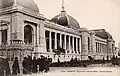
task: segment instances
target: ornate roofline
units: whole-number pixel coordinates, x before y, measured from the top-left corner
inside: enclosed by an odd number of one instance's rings
[[[79,30],[74,30],[74,29],[63,26],[60,25],[49,21],[45,21],[45,22],[44,26],[48,28],[50,28],[61,31],[66,32],[71,34],[75,34],[76,35],[81,36],[81,34]]]

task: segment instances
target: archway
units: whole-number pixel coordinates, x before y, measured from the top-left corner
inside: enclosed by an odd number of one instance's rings
[[[30,25],[26,25],[24,28],[24,43],[27,44],[33,44],[33,29]]]

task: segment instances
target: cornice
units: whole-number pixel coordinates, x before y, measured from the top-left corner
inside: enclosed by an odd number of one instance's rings
[[[66,27],[58,24],[47,21],[46,20],[44,25],[45,27],[57,30],[64,32],[65,32],[76,35],[81,36],[81,35],[82,34],[77,31],[71,28]]]
[[[39,13],[31,10],[21,6],[16,5],[18,6],[7,7],[9,8],[0,9],[0,15],[10,14],[15,12],[19,12],[33,17],[35,18],[44,20],[45,19],[42,14]]]

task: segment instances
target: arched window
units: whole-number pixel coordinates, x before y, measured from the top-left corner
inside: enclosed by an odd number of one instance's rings
[[[33,29],[30,25],[26,25],[24,28],[24,43],[27,44],[32,44],[33,38]]]

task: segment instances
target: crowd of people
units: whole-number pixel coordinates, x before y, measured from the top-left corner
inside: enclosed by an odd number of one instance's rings
[[[10,67],[9,64],[8,59],[3,56],[0,56],[0,76],[7,76],[11,75]]]
[[[40,58],[33,57],[33,60],[32,57],[28,55],[26,58],[25,56],[23,62],[22,60],[23,74],[28,74],[40,72],[48,72],[50,69],[49,68],[52,61],[52,59],[50,58],[45,57],[41,55]],[[15,57],[14,61],[12,65],[12,70],[11,72],[10,66],[8,60],[8,59],[3,56],[0,56],[0,76],[7,76],[16,75],[20,74],[20,68],[21,70],[20,65],[20,64],[18,60],[18,57]]]
[[[32,57],[28,55],[29,56],[24,57],[23,61],[22,62],[22,68],[20,68],[19,64],[20,66],[20,64],[18,60],[18,57],[15,57],[14,61],[12,65],[12,71],[10,68],[9,64],[8,59],[3,56],[0,56],[0,76],[4,76],[17,75],[20,73],[20,69],[24,70],[23,71],[23,74],[28,74],[40,72],[47,72],[51,69],[49,69],[50,65],[54,67],[56,66],[63,67],[63,66],[66,67],[77,67],[82,65],[82,66],[86,67],[88,63],[89,64],[101,64],[103,65],[107,62],[109,61],[104,60],[104,57],[103,60],[96,60],[90,59],[92,60],[81,61],[77,58],[71,58],[71,60],[67,62],[61,62],[59,58],[58,59],[56,63],[52,63],[52,58],[46,57],[45,58],[42,54],[39,58],[33,57],[32,59]],[[113,57],[109,62],[113,62],[112,63],[115,67],[115,65],[119,65],[119,63],[120,59],[116,57],[117,58]]]
[[[61,62],[59,58],[58,57],[57,62],[52,63],[51,67],[75,67],[80,66],[80,59],[78,58],[71,58],[70,61],[67,61]]]
[[[47,72],[50,70],[49,68],[52,61],[52,59],[50,58],[45,57],[41,55],[41,57],[37,59],[36,58],[35,56],[32,60],[32,57],[31,56],[25,57],[24,58],[23,63],[22,61],[23,70],[23,74],[35,73],[40,72],[44,72],[42,71]]]

